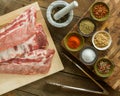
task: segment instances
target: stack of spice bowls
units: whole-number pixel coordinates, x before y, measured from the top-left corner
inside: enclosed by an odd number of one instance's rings
[[[97,51],[94,47],[90,46],[85,46],[80,50],[79,55],[79,59],[82,63],[86,65],[91,66],[96,62],[98,56],[97,55]],[[94,21],[95,20],[93,20],[90,18],[88,17],[84,17],[86,18],[81,19],[78,24],[78,28],[79,32],[80,35],[86,37],[86,39],[87,39],[93,35],[96,30],[96,25]]]
[[[96,37],[95,37],[98,32],[101,32],[99,31],[95,31],[97,30],[97,26],[99,26],[103,23],[103,21],[107,20],[109,16],[109,11],[110,11],[106,3],[102,2],[96,2],[93,4],[92,5],[90,9],[90,14],[87,14],[83,17],[85,18],[80,19],[80,20],[76,26],[71,30],[74,32],[69,32],[65,37],[63,41],[64,41],[64,47],[78,59],[85,65],[89,68],[93,70],[93,68],[95,72],[98,76],[102,77],[103,76],[100,76],[96,70],[96,68],[98,60],[100,60],[99,57],[100,57],[99,54],[102,50],[106,50],[110,47],[112,40],[109,33],[105,31],[104,32],[106,33],[109,38],[109,42],[108,46],[103,47],[105,48],[100,48],[96,47],[95,40]],[[110,73],[104,76],[103,77],[106,77],[110,76],[111,73]],[[113,71],[114,66],[111,70],[112,70],[111,72]],[[106,60],[110,61],[109,59]],[[101,30],[102,31],[103,33],[103,30]],[[80,39],[77,38],[82,38]],[[75,54],[73,53],[76,52]],[[102,55],[101,57],[103,58]],[[99,53],[98,51],[99,49]],[[100,25],[99,24],[100,22]]]
[[[100,23],[108,19],[110,11],[108,5],[106,3],[102,2],[97,2],[93,3],[90,9],[90,14],[93,20],[97,21],[98,23],[98,27],[99,26],[99,22]],[[102,28],[102,30],[100,30],[94,33],[96,34],[93,34],[92,39],[92,43],[94,47],[98,50],[102,50],[100,51],[105,50],[107,50],[110,46],[112,42],[112,39],[110,35],[106,30],[105,32]]]
[[[92,43],[94,47],[95,48],[101,52],[101,51],[105,51],[106,50],[110,47],[112,43],[112,39],[110,33],[102,29],[103,30],[100,30],[94,33],[92,37]],[[107,4],[103,2],[96,2],[93,4],[92,5],[90,9],[90,14],[93,20],[95,20],[98,24],[101,23],[101,24],[109,18],[109,14],[110,12],[109,8]],[[111,60],[108,59],[110,58],[105,58],[104,56],[99,59],[98,57],[98,59],[94,65],[94,71],[96,74],[97,75],[100,77],[105,78],[109,77],[112,73],[114,69],[114,65]]]

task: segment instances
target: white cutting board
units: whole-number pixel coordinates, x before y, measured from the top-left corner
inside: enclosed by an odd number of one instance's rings
[[[55,49],[55,54],[52,61],[51,67],[48,73],[46,74],[30,75],[21,75],[5,74],[0,74],[0,95],[8,92],[15,89],[30,83],[40,79],[47,76],[57,72],[63,70],[64,68],[60,59],[57,51],[51,36],[48,29],[44,19],[41,12],[40,8],[37,2],[34,3],[29,5],[16,10],[5,15],[1,16],[0,17],[0,26],[4,25],[10,22],[17,16],[23,12],[28,8],[31,6],[35,6],[35,7],[37,10],[37,22],[40,22],[43,26],[43,28],[47,35],[47,38],[49,43],[49,47],[47,48]]]

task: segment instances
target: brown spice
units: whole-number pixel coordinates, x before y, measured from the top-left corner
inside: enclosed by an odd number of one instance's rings
[[[104,32],[100,32],[96,34],[94,40],[94,42],[96,46],[101,48],[105,47],[109,44],[110,38],[108,34]]]
[[[93,9],[92,12],[93,10],[93,15],[97,18],[99,19],[105,17],[108,13],[109,10],[108,9],[105,4],[99,3],[101,4],[98,4],[94,5]]]

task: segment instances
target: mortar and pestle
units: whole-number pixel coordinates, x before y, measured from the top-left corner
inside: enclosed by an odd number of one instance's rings
[[[60,27],[65,27],[69,24],[70,24],[73,18],[73,8],[77,7],[78,5],[77,1],[74,1],[70,3],[70,4],[64,1],[55,1],[53,2],[48,6],[46,15],[49,23],[55,27],[62,28]]]

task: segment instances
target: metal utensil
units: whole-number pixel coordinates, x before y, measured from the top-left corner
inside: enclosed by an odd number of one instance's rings
[[[62,88],[64,86],[64,88],[68,88],[76,90],[90,92],[100,94],[108,95],[109,94],[107,90],[102,87],[94,78],[93,80],[93,77],[88,74],[81,66],[80,68],[80,65],[75,62],[69,57],[64,53],[62,53],[64,56],[72,62],[74,62],[72,63],[76,65],[75,66],[79,69],[87,76],[97,85],[99,86],[97,87],[99,87],[103,90],[101,92],[93,90],[90,90],[82,88],[78,88],[70,86],[66,86],[59,84],[54,83],[50,83],[57,86],[59,85],[60,86],[61,85]],[[70,52],[69,55],[71,55]]]
[[[87,89],[75,87],[61,84],[52,82],[48,82],[46,83],[54,86],[57,86],[65,89],[69,89],[79,91],[88,92],[92,93],[101,94],[101,92]]]

